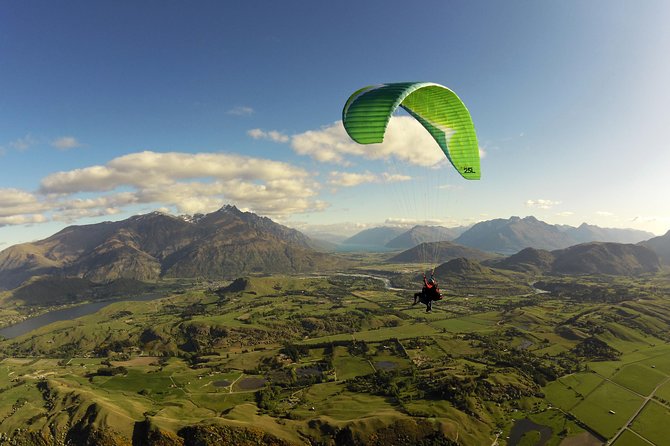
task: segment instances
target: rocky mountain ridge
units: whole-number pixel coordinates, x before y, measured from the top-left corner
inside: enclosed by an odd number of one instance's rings
[[[0,289],[10,289],[18,286],[30,277],[44,275],[84,278],[96,282],[104,282],[121,278],[150,281],[163,277],[233,278],[248,272],[279,273],[305,272],[334,266],[339,260],[312,249],[310,239],[298,231],[278,224],[267,218],[248,212],[243,212],[233,206],[225,206],[218,211],[189,220],[158,212],[136,216],[120,221],[68,227],[44,240],[12,246],[0,252]]]

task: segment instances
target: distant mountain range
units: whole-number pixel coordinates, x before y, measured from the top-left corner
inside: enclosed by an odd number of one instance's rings
[[[362,247],[385,248],[387,243],[407,231],[405,228],[382,226],[363,230],[355,235],[344,240],[341,244],[343,245],[358,246]]]
[[[656,272],[661,269],[660,260],[654,251],[646,247],[639,245],[604,242],[593,242],[575,245],[564,249],[550,251],[527,248],[513,255],[501,260],[490,260],[485,262],[486,266],[523,272],[565,274],[590,274],[633,275]]]
[[[278,224],[267,218],[239,210],[233,206],[225,206],[218,211],[188,219],[160,213],[153,213],[135,216],[122,221],[68,227],[44,240],[12,246],[0,252],[0,290],[15,288],[31,277],[43,275],[84,278],[96,282],[105,282],[121,278],[146,281],[166,277],[235,278],[242,274],[254,272],[271,273],[293,273],[327,269],[341,264],[341,260],[313,249],[314,243],[300,232]]]
[[[278,224],[267,218],[239,210],[233,206],[226,206],[215,212],[188,217],[177,217],[161,213],[138,215],[122,221],[68,227],[44,240],[12,246],[0,252],[0,290],[16,288],[30,278],[40,276],[81,278],[98,284],[120,279],[151,281],[164,277],[235,278],[247,273],[296,273],[327,270],[346,267],[346,260],[319,251],[332,250],[334,245],[313,240],[298,231]],[[670,231],[662,237],[631,229],[610,229],[584,224],[577,228],[547,224],[532,217],[514,217],[478,223],[469,229],[417,226],[409,230],[393,227],[370,228],[344,241],[360,248],[409,249],[391,258],[392,262],[440,262],[463,257],[494,267],[522,271],[580,273],[633,274],[657,270],[660,259],[670,265]],[[637,245],[609,242],[579,243],[588,239],[612,239],[616,242],[642,242]],[[493,253],[514,255],[501,260]],[[453,242],[438,239],[457,237]]]
[[[498,219],[477,223],[453,242],[490,252],[496,252],[504,254],[512,254],[528,247],[539,249],[552,250],[566,248],[580,243],[597,241],[601,242],[634,243],[653,237],[653,233],[631,229],[602,228],[584,223],[578,227],[550,225],[531,216],[525,218],[513,217],[506,219]]]
[[[417,225],[386,243],[385,246],[392,249],[408,249],[419,245],[423,243],[448,241],[453,240],[463,233],[467,228],[462,227],[454,228],[449,228],[438,226],[433,226]]]
[[[499,254],[510,255],[528,247],[549,250],[560,249],[582,243],[597,241],[601,242],[636,243],[653,238],[654,234],[644,231],[632,229],[604,228],[584,223],[578,227],[548,224],[531,216],[526,218],[514,217],[507,219],[497,219],[481,222],[470,227],[448,228],[437,226],[416,226],[410,230],[388,227],[371,228],[361,232],[343,242],[347,244],[389,249],[407,249],[426,242],[443,241],[451,241],[459,245]]]
[[[390,258],[388,262],[407,263],[419,262],[424,263],[442,263],[452,259],[461,258],[466,258],[479,261],[491,259],[498,257],[498,255],[467,247],[446,241],[440,241],[442,242],[423,243],[400,253]]]

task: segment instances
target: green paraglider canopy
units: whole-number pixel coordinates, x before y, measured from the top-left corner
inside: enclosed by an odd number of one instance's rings
[[[365,87],[352,94],[347,101],[342,112],[344,127],[351,138],[361,144],[382,143],[389,120],[396,109],[400,106],[421,123],[429,132],[438,144],[451,163],[464,178],[474,180],[481,177],[478,144],[475,129],[469,112],[461,100],[454,92],[439,84],[422,82],[406,82],[404,83],[392,83]]]

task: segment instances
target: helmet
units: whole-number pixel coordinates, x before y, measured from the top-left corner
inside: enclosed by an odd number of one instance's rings
[[[431,277],[428,281],[429,284],[434,284],[435,282],[436,281],[432,278]]]

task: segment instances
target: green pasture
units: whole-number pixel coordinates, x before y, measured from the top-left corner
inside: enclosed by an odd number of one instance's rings
[[[292,413],[301,418],[312,418],[325,415],[338,420],[352,420],[382,413],[400,414],[386,398],[363,393],[353,393],[346,390],[343,384],[337,383],[324,383],[311,386],[303,395],[305,405],[295,409]],[[316,408],[313,412],[310,407]]]
[[[645,396],[649,395],[657,385],[667,378],[664,374],[648,366],[637,363],[633,363],[625,366],[611,378],[615,382],[627,388]]]
[[[631,429],[657,445],[662,445],[670,443],[670,408],[662,405],[652,400],[647,404],[639,415],[635,419],[632,424]]]
[[[581,421],[605,437],[609,438],[614,435],[619,428],[626,423],[635,411],[639,408],[643,401],[643,399],[613,383],[605,382],[599,386],[580,403],[571,410],[572,414]],[[616,413],[609,413],[613,411]]]
[[[232,384],[237,379],[242,375],[242,372],[233,372],[225,373],[213,372],[202,375],[203,371],[201,368],[199,371],[190,370],[180,373],[176,373],[172,375],[173,379],[178,386],[190,393],[225,393],[229,392],[230,386],[218,386],[214,384],[226,381]]]
[[[670,381],[667,381],[656,391],[655,396],[659,397],[668,402],[670,402]]]
[[[552,356],[557,356],[568,351],[567,347],[557,344],[553,344],[550,342],[546,347],[534,349],[531,346],[530,350],[535,354],[539,356],[547,355]],[[540,344],[541,346],[546,344]]]
[[[609,378],[619,371],[623,364],[621,361],[594,361],[587,363],[588,369],[606,378]]]
[[[602,378],[596,374],[592,373],[576,373],[559,378],[559,381],[567,387],[572,389],[577,393],[585,397],[588,395],[604,382]]]
[[[613,446],[649,446],[650,443],[634,433],[629,430],[625,430],[613,444]]]
[[[41,393],[38,390],[32,383],[29,382],[15,387],[10,387],[1,392],[0,393],[0,420],[6,419],[16,407],[22,407],[32,402],[38,406],[34,406],[31,404],[27,407],[32,409],[34,411],[39,408],[43,401]],[[0,431],[5,431],[4,422],[0,424]]]
[[[608,323],[604,325],[608,330],[604,333],[597,336],[615,349],[625,354],[638,351],[638,350],[648,348],[661,341],[655,338],[646,335],[633,329],[617,323]]]
[[[450,319],[445,319],[437,321],[431,322],[431,325],[437,329],[444,330],[455,333],[480,332],[489,332],[494,330],[498,321],[480,317],[476,316],[467,316]]]
[[[345,380],[353,378],[353,377],[366,375],[374,372],[374,371],[368,360],[362,357],[350,355],[345,347],[338,347],[333,348],[333,363],[338,380]]]
[[[172,396],[182,396],[186,393],[183,389],[179,388],[176,384],[166,372],[159,372],[148,375],[141,370],[133,369],[129,369],[127,375],[103,376],[95,376],[92,380],[92,384],[96,387],[113,392],[136,393],[142,392],[154,399],[159,397],[162,399]]]
[[[298,342],[298,344],[310,346],[310,345],[321,344],[325,344],[338,341],[348,341],[353,340],[353,335],[348,333],[341,333],[343,334],[329,335],[306,339],[302,341]]]
[[[425,345],[419,348],[413,349],[407,349],[407,351],[412,360],[420,362],[433,361],[438,361],[446,356],[445,352],[437,343],[433,344]]]
[[[263,358],[273,356],[274,352],[262,351],[248,351],[246,352],[232,352],[228,353],[229,357],[223,360],[227,368],[242,370],[250,370],[255,369]]]
[[[424,323],[414,323],[416,324],[405,325],[394,327],[386,327],[375,330],[357,332],[353,334],[354,338],[358,340],[362,340],[370,342],[381,341],[394,338],[401,339],[405,339],[424,336],[430,336],[436,333],[436,330],[428,324]]]
[[[645,359],[640,361],[640,363],[653,368],[666,374],[666,375],[670,375],[670,346],[666,345],[659,345],[654,348],[648,351],[648,357]]]
[[[189,395],[191,401],[198,406],[211,410],[215,412],[214,416],[231,409],[240,404],[247,403],[255,401],[255,394],[246,392],[244,393],[193,393]]]
[[[319,361],[323,359],[325,351],[325,348],[310,348],[309,351],[308,356],[305,358],[301,358],[300,362],[310,362]],[[334,350],[336,350],[341,347],[338,347]]]
[[[471,346],[471,341],[466,340],[456,337],[450,337],[454,335],[449,334],[447,335],[439,335],[434,337],[437,344],[445,353],[456,357],[475,354],[478,350]]]
[[[568,411],[578,404],[582,400],[578,395],[576,391],[567,387],[562,381],[558,380],[547,384],[543,389],[546,399],[554,405],[566,411]]]

